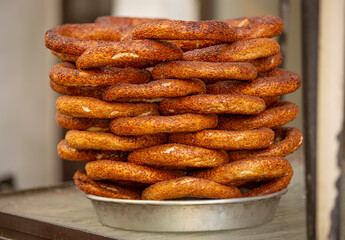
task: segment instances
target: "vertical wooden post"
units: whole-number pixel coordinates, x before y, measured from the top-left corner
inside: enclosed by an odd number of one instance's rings
[[[303,70],[303,94],[304,116],[304,135],[305,141],[304,145],[305,153],[305,165],[306,169],[305,174],[306,178],[307,200],[307,235],[309,240],[316,239],[316,143],[317,131],[316,127],[317,101],[316,95],[317,91],[317,87],[318,49],[318,24],[319,0],[302,0],[302,38]]]
[[[319,40],[318,99],[317,128],[318,137],[317,142],[317,217],[316,221],[317,231],[317,239],[340,239],[341,218],[340,203],[340,184],[342,172],[341,166],[342,156],[342,139],[344,123],[344,59],[345,49],[344,45],[345,19],[345,2],[342,0],[320,0],[320,22]]]

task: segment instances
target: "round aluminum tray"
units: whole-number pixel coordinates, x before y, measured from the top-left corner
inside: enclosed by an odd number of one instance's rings
[[[225,230],[252,227],[266,223],[273,220],[281,196],[287,192],[287,188],[281,191],[271,194],[255,197],[218,200],[175,200],[163,201],[141,200],[130,200],[106,198],[92,195],[86,195],[91,201],[101,223],[107,226],[121,229],[141,231],[162,232],[187,232],[210,231]]]

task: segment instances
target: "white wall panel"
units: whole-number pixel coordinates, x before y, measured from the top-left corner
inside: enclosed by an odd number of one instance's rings
[[[60,163],[57,160],[56,152],[57,128],[54,118],[55,112],[55,102],[56,96],[50,88],[48,73],[50,68],[55,60],[48,49],[44,47],[44,34],[46,30],[59,22],[60,11],[58,1],[30,0],[1,0],[0,5],[0,85],[0,177],[9,174],[14,175],[17,187],[20,189],[52,184],[58,181]]]
[[[182,20],[199,20],[199,15],[200,9],[198,0],[113,0],[113,6],[112,15],[117,16],[147,17],[155,17],[168,18]]]

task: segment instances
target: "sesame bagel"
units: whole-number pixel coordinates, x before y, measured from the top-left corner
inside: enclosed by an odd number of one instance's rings
[[[152,135],[140,136],[134,136],[130,137],[118,136],[111,133],[97,132],[71,130],[66,133],[65,138],[68,144],[72,147],[78,149],[95,149],[100,150],[123,151],[132,151],[138,149],[152,146],[167,143],[167,136],[163,134]]]
[[[57,112],[56,115],[56,122],[62,127],[66,129],[82,130],[93,131],[109,131],[109,127],[111,120],[111,119],[88,118],[79,118],[71,116]]]
[[[156,183],[145,189],[142,194],[142,200],[159,200],[174,199],[186,197],[204,198],[215,199],[222,199],[237,198],[242,196],[241,192],[237,187],[225,186],[221,184],[205,179],[196,178],[192,177],[181,177]]]
[[[248,183],[266,181],[276,179],[288,175],[291,168],[290,163],[285,159],[281,157],[261,157],[259,158],[249,158],[241,160],[228,163],[218,167],[212,169],[196,171],[189,174],[194,177],[208,179],[225,185],[238,186],[244,185]]]
[[[142,116],[159,115],[158,106],[152,103],[111,103],[103,101],[98,99],[86,97],[70,96],[60,96],[56,102],[56,107],[58,111],[64,114],[69,115],[74,117],[89,118],[112,118],[121,117],[138,116]]]
[[[140,165],[159,166],[166,166],[179,168],[183,167],[200,168],[209,168],[219,166],[228,162],[227,154],[223,151],[214,150],[198,147],[181,144],[170,143],[137,150],[131,152],[128,156],[128,162],[132,162]]]
[[[49,75],[50,79],[57,84],[65,86],[80,87],[103,87],[115,84],[122,83],[143,83],[148,82],[151,78],[150,73],[146,70],[131,68],[124,68],[106,67],[98,69],[87,70],[83,70],[77,69],[72,63],[64,62],[55,65],[51,69]]]
[[[52,81],[50,81],[50,86],[52,90],[63,95],[76,96],[87,97],[101,99],[102,97],[102,95],[105,90],[105,88],[91,87],[70,87],[64,86],[57,84]]]
[[[183,60],[188,61],[193,61],[216,62],[238,62],[254,60],[254,59],[268,57],[280,53],[280,46],[274,39],[264,38],[259,39],[254,39],[236,42],[228,44],[224,44],[207,47],[186,52],[183,55]]]
[[[153,79],[163,79],[172,78],[185,79],[198,78],[210,82],[230,79],[245,80],[253,80],[257,77],[257,73],[256,69],[253,64],[245,62],[211,62],[189,61],[169,61],[171,62],[161,63],[157,65],[153,68],[152,75]]]
[[[67,160],[76,161],[80,161],[84,162],[91,161],[102,160],[106,159],[109,160],[122,161],[126,161],[128,153],[128,152],[121,151],[117,151],[95,150],[94,149],[88,150],[79,150],[69,146],[66,140],[61,140],[58,145],[57,148],[58,154],[60,158]]]
[[[127,135],[142,135],[164,133],[189,132],[194,132],[210,128],[215,128],[218,122],[217,115],[207,115],[187,113],[187,114],[176,115],[172,116],[150,116],[119,118],[114,119],[110,124],[110,129],[114,134],[126,136]]]
[[[175,178],[184,176],[184,173],[180,171],[173,171],[158,169],[146,166],[142,166],[134,163],[113,161],[109,160],[100,160],[86,163],[85,169],[88,177],[94,180],[104,180],[115,181],[120,180],[136,182],[145,183],[154,183]]]
[[[134,100],[139,101],[141,98],[143,102],[143,100],[168,98],[172,98],[202,93],[206,93],[206,87],[203,81],[196,79],[185,80],[175,79],[161,79],[142,84],[117,84],[110,87],[103,93],[103,100],[110,101],[132,101]]]
[[[297,128],[291,127],[282,127],[274,129],[275,135],[275,141],[271,146],[266,149],[259,150],[245,151],[228,151],[229,161],[235,161],[248,158],[276,156],[283,157],[287,156],[295,151],[300,148],[303,143],[303,137],[301,133]]]
[[[124,32],[126,32],[129,26],[125,26],[116,24],[111,25],[107,25],[91,23],[87,23],[85,24],[67,24],[59,26],[53,28],[48,30],[45,35],[45,43],[46,47],[57,52],[78,56],[87,50],[86,49],[94,47],[108,44],[115,41],[120,41],[123,36]]]
[[[242,94],[261,97],[275,96],[279,96],[287,94],[296,91],[301,85],[301,79],[299,75],[290,71],[281,69],[275,69],[259,77],[252,81],[236,81],[232,80],[217,82],[213,84],[207,84],[207,93],[212,94]]]
[[[182,59],[182,50],[174,44],[168,42],[151,40],[129,40],[131,41],[116,42],[106,45],[87,49],[76,61],[76,66],[83,69],[107,66],[124,67],[145,67],[154,65],[160,62],[178,60]]]
[[[160,102],[159,106],[160,110],[163,115],[171,115],[185,113],[215,114],[220,114],[224,113],[233,114],[257,114],[265,109],[265,105],[264,101],[260,98],[252,96],[242,95],[218,94],[219,95],[207,94],[200,94],[196,95],[189,96],[172,99],[166,99]]]
[[[223,115],[219,116],[219,123],[216,129],[231,130],[245,130],[254,129],[262,127],[273,128],[282,126],[295,119],[296,119],[299,113],[299,109],[297,105],[291,102],[285,101],[278,101],[272,104],[266,109],[262,112],[256,115],[245,116],[243,115]]]
[[[262,38],[270,38],[278,35],[282,33],[284,26],[284,24],[281,18],[277,16],[263,15],[264,16],[247,17],[223,20],[223,21],[236,28],[237,34],[237,41],[249,39]]]
[[[79,170],[74,174],[73,178],[76,186],[81,190],[88,194],[104,197],[120,199],[133,199],[137,200],[141,199],[141,191],[136,190],[136,189],[124,187],[120,187],[114,184],[112,184],[108,182],[99,181],[95,181],[89,178],[86,174],[84,170]]]
[[[169,142],[174,143],[178,143],[214,149],[232,150],[257,149],[266,148],[270,146],[274,138],[274,133],[271,129],[265,128],[258,129],[239,131],[213,130],[203,130],[198,132],[192,133],[177,133],[171,134],[169,138]]]

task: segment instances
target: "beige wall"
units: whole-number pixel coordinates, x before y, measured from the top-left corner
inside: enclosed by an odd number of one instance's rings
[[[60,173],[56,153],[57,127],[54,120],[56,95],[50,90],[48,74],[50,68],[55,60],[44,46],[44,34],[47,29],[59,23],[60,13],[58,1],[32,0],[1,0],[0,5],[0,77],[1,81],[0,96],[0,177],[6,174],[14,174],[17,188],[20,189],[53,184],[57,183]]]

